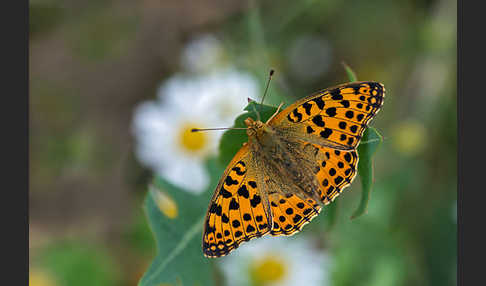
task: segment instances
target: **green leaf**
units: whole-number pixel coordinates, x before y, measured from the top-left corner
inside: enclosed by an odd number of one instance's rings
[[[358,207],[350,218],[353,219],[358,217],[367,212],[367,208],[371,193],[371,189],[373,184],[373,163],[372,158],[383,139],[376,129],[370,127],[365,130],[361,143],[358,147],[358,155],[359,159],[358,168],[358,174],[359,174],[362,187],[362,193],[361,200]]]
[[[38,259],[38,263],[54,274],[59,285],[65,285],[82,286],[86,285],[101,286],[109,286],[120,285],[121,275],[118,264],[114,258],[106,250],[99,247],[82,241],[66,240],[51,245],[44,249]]]
[[[223,170],[213,158],[206,164],[211,177],[211,183],[207,190],[199,195],[192,194],[169,183],[161,177],[154,178],[153,186],[170,198],[177,206],[177,217],[170,218],[161,211],[154,199],[154,195],[150,191],[145,200],[144,209],[148,218],[149,224],[156,240],[157,254],[149,268],[140,281],[138,285],[145,286],[159,285],[165,283],[175,285],[214,285],[210,261],[202,254],[201,241],[204,217],[212,191]]]
[[[367,208],[371,193],[371,190],[373,182],[373,166],[372,157],[383,139],[376,129],[370,127],[365,131],[361,142],[357,149],[358,151],[359,162],[358,167],[358,172],[361,181],[362,189],[360,204],[351,217],[353,219],[358,217],[367,212]],[[356,74],[345,62],[341,62],[346,72],[350,82],[354,82],[358,80]]]
[[[248,141],[248,137],[245,130],[227,130],[222,136],[219,147],[220,155],[219,159],[221,164],[226,166],[237,152],[241,148],[244,143]],[[258,111],[261,117],[261,121],[265,122],[276,112],[277,108],[272,106],[265,105],[261,105],[255,102],[256,101],[252,101],[243,109],[247,112],[240,115],[235,119],[235,123],[232,127],[240,128],[244,128],[248,127],[244,124],[244,120],[250,117],[255,120],[257,120],[257,114],[255,113],[255,109]]]
[[[354,82],[357,81],[357,77],[355,72],[344,62],[342,62],[342,64],[346,72],[350,82]]]

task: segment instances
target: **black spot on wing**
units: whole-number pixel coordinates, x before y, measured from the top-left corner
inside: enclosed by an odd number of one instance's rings
[[[324,127],[325,126],[325,122],[323,120],[321,115],[317,115],[312,118],[312,122],[316,125],[320,127]]]
[[[217,204],[213,202],[210,207],[209,210],[210,213],[216,213],[217,205]]]
[[[342,100],[343,98],[343,96],[341,94],[339,89],[335,89],[331,91],[330,90],[331,98],[334,100]]]
[[[218,205],[216,209],[216,215],[221,216],[222,212],[222,206],[220,205]]]
[[[301,216],[297,214],[298,215],[295,215],[293,219],[294,223],[298,223],[302,218]]]
[[[354,117],[354,115],[353,111],[347,111],[345,114],[346,117],[350,119]]]
[[[261,198],[260,196],[255,194],[251,200],[250,201],[252,207],[254,208],[261,202]]]
[[[292,113],[293,113],[294,117],[296,118],[296,122],[300,122],[301,121],[303,116],[298,112],[297,108],[295,109],[294,109]]]
[[[326,128],[324,130],[320,132],[321,137],[326,138],[328,138],[332,133],[333,132],[332,129]]]
[[[238,195],[239,195],[247,199],[249,198],[249,193],[247,188],[246,185],[242,185],[238,190]]]
[[[344,156],[344,158],[349,164],[351,161],[351,157],[350,153],[346,153]]]
[[[326,109],[326,114],[331,117],[334,117],[337,113],[336,114],[336,109],[335,107],[331,107],[331,108]]]
[[[329,173],[332,177],[333,176],[336,174],[336,170],[334,168],[330,168]]]
[[[248,225],[246,229],[247,234],[248,233],[252,233],[251,232],[255,231],[255,229],[252,225]]]
[[[238,201],[237,203],[234,197],[230,202],[229,209],[230,210],[238,210],[239,208],[239,206]]]
[[[303,103],[305,104],[302,104],[303,109],[304,108],[307,115],[310,115],[311,113],[312,104],[311,104],[307,102]]]
[[[337,185],[343,181],[343,178],[341,176],[337,176],[334,180],[336,185]]]
[[[312,100],[317,104],[315,105],[319,106],[317,107],[322,110],[324,108],[325,104],[326,103],[322,100],[322,96],[321,96],[319,97],[318,97]]]
[[[207,225],[206,230],[207,233],[211,233],[215,232],[216,228],[215,230],[215,227],[210,227],[212,226]]]
[[[232,197],[232,193],[228,191],[223,187],[225,186],[222,186],[220,190],[220,194],[225,198],[229,198]]]
[[[221,218],[223,223],[228,223],[229,222],[229,218],[225,215],[227,214],[222,214],[222,217]]]
[[[243,219],[246,221],[250,221],[252,218],[250,214],[246,213],[243,215]]]
[[[238,166],[234,167],[231,169],[236,172],[236,174],[240,175],[240,176],[245,174],[246,172],[247,171],[243,170]]]
[[[233,178],[229,175],[228,175],[225,180],[226,185],[229,186],[238,184],[238,181],[237,180],[233,180]]]

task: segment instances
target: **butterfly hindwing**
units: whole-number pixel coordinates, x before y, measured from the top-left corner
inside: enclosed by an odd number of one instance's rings
[[[324,160],[318,160],[319,168],[316,174],[317,179],[321,187],[320,194],[321,200],[324,204],[328,204],[334,200],[342,191],[345,187],[349,186],[356,176],[357,170],[358,158],[357,151],[355,150],[346,151],[333,149],[316,145],[312,145],[317,148],[318,148],[320,153],[324,154]]]
[[[270,231],[270,227],[263,203],[263,195],[259,190],[256,177],[252,173],[252,161],[247,146],[243,146],[228,166],[216,189],[209,206],[205,221],[205,226],[203,236],[203,251],[206,257],[218,257],[223,256],[236,248],[243,242],[258,237],[262,236]]]
[[[274,236],[287,235],[292,235],[302,229],[304,225],[311,221],[316,216],[321,212],[321,206],[311,199],[303,200],[296,195],[290,194],[284,196],[279,193],[276,193],[269,196],[273,219],[273,227],[270,234]]]
[[[382,106],[385,90],[382,84],[375,82],[353,82],[326,89],[298,101],[285,109],[269,122],[270,125],[288,136],[298,137],[306,141],[320,145],[342,150],[350,150],[356,148],[368,124]]]

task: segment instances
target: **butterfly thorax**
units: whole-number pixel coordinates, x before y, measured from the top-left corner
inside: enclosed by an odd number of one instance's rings
[[[319,187],[318,182],[314,179],[313,168],[307,164],[302,159],[306,157],[302,150],[298,149],[297,145],[287,138],[271,126],[260,121],[255,121],[251,118],[246,118],[245,123],[248,127],[247,133],[248,137],[248,143],[251,151],[260,162],[267,168],[272,170],[270,173],[279,175],[279,179],[269,177],[264,180],[272,180],[277,183],[281,182],[287,185],[294,186],[292,192],[301,192],[319,201],[317,193]],[[266,190],[270,193],[274,191],[284,192],[285,188],[282,186],[276,190]]]

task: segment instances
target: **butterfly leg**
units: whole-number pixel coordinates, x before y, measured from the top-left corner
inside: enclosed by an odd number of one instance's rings
[[[277,110],[266,122],[267,125],[279,112],[284,103],[282,102],[281,102],[277,109]]]

